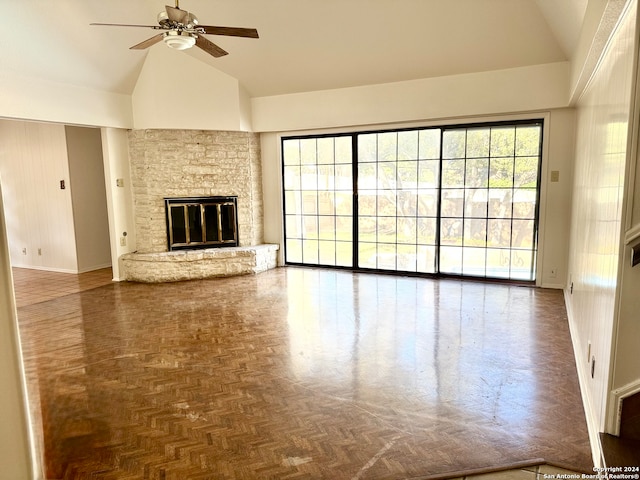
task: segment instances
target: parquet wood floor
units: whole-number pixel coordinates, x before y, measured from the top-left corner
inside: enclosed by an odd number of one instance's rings
[[[17,308],[53,299],[105,285],[112,283],[112,268],[105,268],[79,274],[74,274],[31,269],[21,268],[12,268]]]
[[[271,479],[391,479],[422,478],[539,458],[580,471],[592,472],[590,449],[561,291],[452,280],[438,280],[287,267],[249,276],[163,284],[115,283],[18,308],[32,415],[47,478],[156,480]]]

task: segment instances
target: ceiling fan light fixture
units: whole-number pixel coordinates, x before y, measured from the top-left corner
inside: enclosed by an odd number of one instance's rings
[[[170,31],[166,32],[163,38],[164,43],[171,48],[178,50],[184,50],[190,48],[194,46],[196,42],[196,38],[193,36],[191,34],[179,31]]]

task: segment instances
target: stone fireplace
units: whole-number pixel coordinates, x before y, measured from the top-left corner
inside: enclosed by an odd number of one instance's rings
[[[124,279],[140,281],[168,281],[256,272],[275,267],[278,245],[264,245],[261,164],[258,134],[246,132],[187,130],[132,130],[129,134],[129,152],[134,203],[137,252],[123,255],[120,260]],[[210,249],[207,245],[198,245],[197,251],[184,244],[179,249],[170,249],[167,237],[167,199],[191,199],[195,198],[234,197],[237,226],[236,246]],[[191,213],[183,201],[183,214],[196,215],[195,206]],[[192,230],[198,235],[200,226]],[[176,220],[180,216],[176,209]]]

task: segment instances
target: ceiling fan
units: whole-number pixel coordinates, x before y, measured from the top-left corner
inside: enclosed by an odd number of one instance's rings
[[[214,57],[220,57],[228,54],[228,52],[204,37],[203,34],[231,36],[250,38],[259,38],[257,30],[253,28],[232,27],[200,25],[196,16],[188,11],[179,8],[179,0],[175,0],[175,7],[165,6],[165,10],[159,13],[157,19],[159,25],[139,25],[123,24],[91,23],[90,25],[150,28],[156,30],[162,30],[163,32],[129,48],[138,50],[145,49],[161,41],[172,48],[182,50],[190,48],[195,45]]]

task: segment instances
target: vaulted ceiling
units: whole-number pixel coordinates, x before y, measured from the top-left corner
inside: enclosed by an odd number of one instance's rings
[[[202,24],[258,28],[260,39],[213,36],[206,37],[230,53],[226,57],[214,58],[195,48],[182,52],[238,79],[252,97],[382,83],[502,69],[569,60],[574,53],[588,0],[182,0],[179,7],[194,13]],[[0,34],[0,64],[3,70],[94,89],[127,94],[132,93],[147,52],[128,48],[157,33],[153,29],[91,26],[91,22],[156,25],[156,15],[175,0],[0,0],[4,19]],[[149,48],[168,48],[161,43]]]

